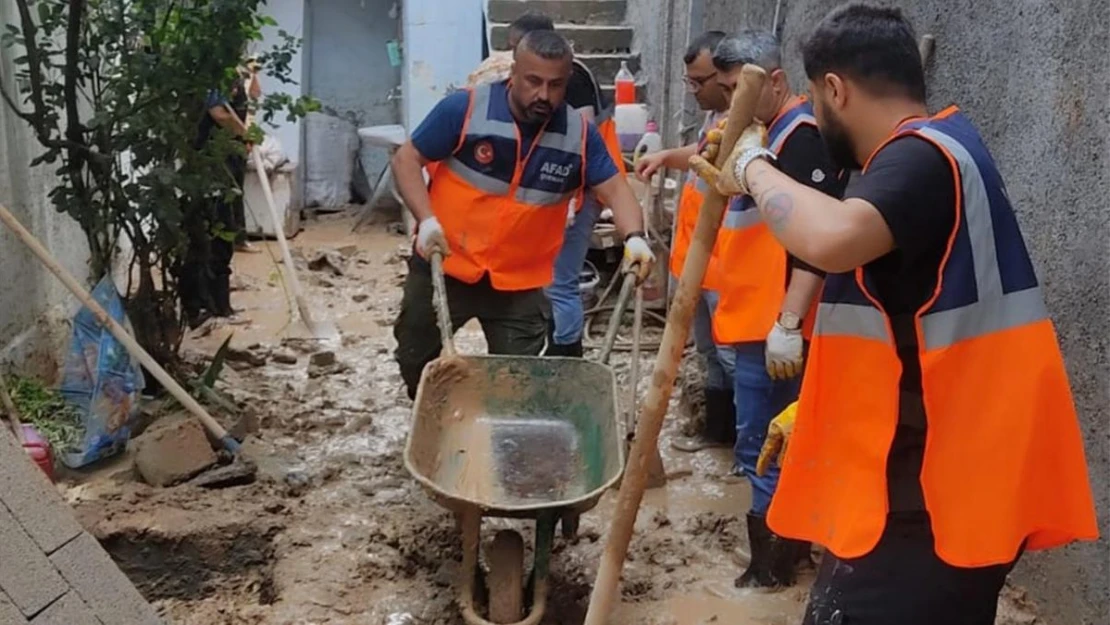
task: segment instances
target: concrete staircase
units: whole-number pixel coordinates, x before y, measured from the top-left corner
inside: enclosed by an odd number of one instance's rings
[[[537,12],[552,16],[558,31],[571,41],[577,57],[589,67],[611,101],[613,94],[613,80],[623,60],[634,74],[640,70],[640,55],[632,51],[634,30],[625,24],[628,0],[488,0],[488,16],[490,23],[492,49],[506,49],[508,34],[508,24],[527,12]]]

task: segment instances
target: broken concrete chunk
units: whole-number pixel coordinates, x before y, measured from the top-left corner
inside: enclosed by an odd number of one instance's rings
[[[335,276],[343,276],[345,272],[344,262],[343,257],[338,252],[330,251],[320,251],[308,263],[308,268],[313,271],[329,272]]]
[[[190,479],[217,462],[217,456],[210,445],[204,430],[198,421],[188,418],[170,423],[148,432],[136,442],[135,463],[140,475],[145,482],[154,486],[168,486]]]
[[[253,367],[258,367],[263,366],[266,362],[266,356],[258,351],[251,349],[242,349],[229,347],[226,353],[226,360],[229,362],[235,362],[247,364]]]
[[[322,351],[313,354],[310,358],[310,365],[318,367],[326,367],[336,363],[336,357],[334,352],[330,351]]]
[[[249,460],[240,459],[232,464],[207,471],[194,478],[190,483],[194,485],[206,488],[223,488],[249,484],[255,481],[257,473],[257,466]]]
[[[298,357],[296,353],[290,350],[282,349],[271,354],[271,358],[274,362],[282,364],[297,364],[298,360]]]

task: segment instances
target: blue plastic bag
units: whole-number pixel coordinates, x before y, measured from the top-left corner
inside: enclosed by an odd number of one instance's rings
[[[60,391],[67,401],[81,412],[84,433],[79,450],[55,450],[66,467],[77,468],[116,454],[124,449],[139,415],[140,396],[145,383],[140,365],[87,307],[82,307],[74,317],[70,349],[64,366]],[[104,276],[92,293],[92,297],[110,316],[127,330],[132,331],[123,303],[110,276]]]

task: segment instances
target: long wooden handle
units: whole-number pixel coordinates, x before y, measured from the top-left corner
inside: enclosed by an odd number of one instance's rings
[[[444,352],[447,357],[456,356],[457,352],[454,342],[443,267],[443,254],[439,251],[433,251],[431,255],[433,290],[433,300],[437,315],[437,320]]]
[[[652,376],[652,384],[643,403],[625,475],[621,485],[604,552],[592,592],[584,625],[605,625],[618,592],[619,577],[625,559],[648,476],[648,462],[656,446],[688,335],[692,317],[726,205],[726,198],[712,189],[705,196],[674,299],[668,314],[661,346]],[[723,165],[743,130],[751,124],[766,75],[763,69],[747,64],[743,69],[730,108],[728,120],[717,159],[717,167]]]
[[[239,450],[240,444],[229,436],[222,426],[211,417],[206,410],[143,349],[132,336],[101,307],[85,288],[78,283],[43,246],[4,206],[0,205],[0,219],[65,286],[86,307],[94,314],[97,319],[169,392],[179,402],[191,413],[198,418],[207,430],[225,446],[230,452],[235,453]]]

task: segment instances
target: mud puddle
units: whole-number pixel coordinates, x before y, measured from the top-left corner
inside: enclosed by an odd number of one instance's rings
[[[313,340],[290,322],[288,296],[279,278],[274,243],[255,244],[270,253],[236,255],[234,305],[242,310],[243,325],[217,325],[188,337],[186,352],[208,358],[229,334],[234,347],[259,355],[266,364],[231,363],[218,388],[258,417],[258,436],[294,460],[304,479],[296,484],[264,482],[213,491],[187,486],[158,490],[134,482],[125,475],[100,476],[69,491],[82,523],[95,535],[169,621],[183,625],[455,625],[463,623],[455,603],[454,582],[462,552],[454,518],[428,498],[403,467],[402,452],[412,412],[392,356],[391,324],[397,313],[405,268],[403,239],[378,225],[353,235],[349,217],[310,221],[292,243],[303,282],[318,316],[337,323],[343,337],[329,344]],[[747,556],[743,518],[749,499],[746,483],[724,479],[732,460],[727,449],[680,455],[669,448],[670,437],[679,433],[678,418],[669,418],[662,446],[670,484],[646,494],[624,574],[614,625],[700,625],[704,623],[794,624],[800,621],[809,576],[799,587],[775,594],[745,593],[732,588]],[[549,608],[544,625],[579,625],[584,616],[615,498],[611,492],[581,522],[576,540],[556,536],[551,567]],[[481,353],[485,346],[480,329],[472,323],[459,331],[457,343],[460,353]],[[999,624],[1035,623],[1016,595],[1007,597]],[[481,531],[487,542],[502,528],[519,528],[530,543],[531,522],[487,519]],[[626,388],[629,355],[619,351],[612,356],[619,387]],[[645,354],[640,363],[643,393],[655,354]],[[319,367],[309,361],[320,351],[332,351],[332,363]]]

